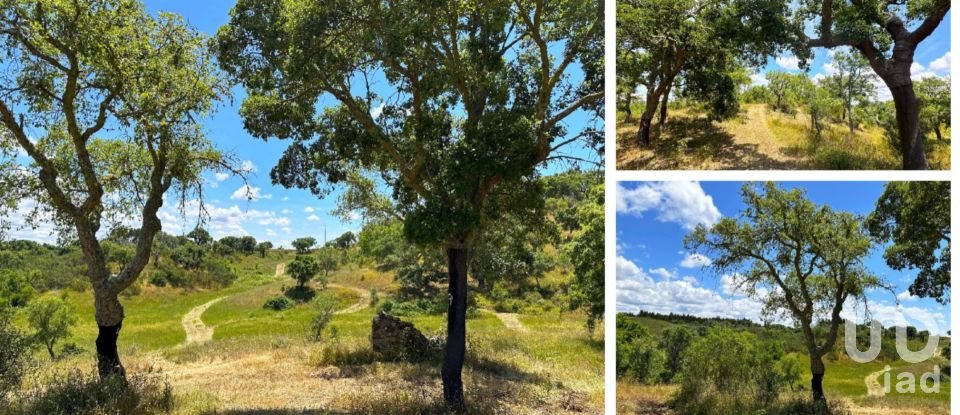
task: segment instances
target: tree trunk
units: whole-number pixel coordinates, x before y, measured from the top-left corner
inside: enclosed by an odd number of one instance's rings
[[[913,89],[913,85],[906,74],[907,81],[895,86],[888,82],[893,98],[896,110],[896,119],[902,156],[903,168],[907,170],[925,170],[930,169],[925,155],[924,141],[919,126],[919,116],[920,110],[919,101]]]
[[[105,292],[105,287],[94,286],[95,302],[95,315],[99,330],[96,342],[98,365],[98,372],[101,380],[111,376],[118,376],[125,379],[125,371],[121,363],[118,351],[117,342],[123,319],[123,308],[115,293]]]
[[[942,141],[943,139],[942,132],[938,122],[934,127],[934,129],[937,139],[937,141]]]
[[[625,107],[625,121],[630,121],[632,118],[632,95],[633,97],[632,91],[628,91],[626,95],[625,102],[626,106]]]
[[[51,343],[47,343],[46,346],[48,352],[50,357],[51,361],[55,361],[56,357],[55,356],[54,349],[54,345]]]
[[[651,92],[648,92],[646,100],[646,106],[640,119],[638,133],[638,139],[642,147],[651,145],[650,133],[653,117],[656,112],[659,102],[659,97],[655,94]]]
[[[672,87],[668,87],[667,91],[663,94],[660,110],[658,125],[661,131],[667,120],[668,112],[668,106],[669,98]]]
[[[98,363],[98,372],[101,379],[105,379],[112,376],[118,376],[125,379],[125,371],[120,361],[120,358],[118,353],[117,342],[122,323],[119,323],[114,326],[106,326],[98,325],[99,332],[96,340],[96,344]]]
[[[464,395],[461,374],[465,356],[465,324],[466,310],[468,249],[464,247],[447,247],[449,285],[448,294],[448,313],[446,346],[444,360],[441,372],[444,399],[447,404],[460,408],[464,406]]]
[[[822,357],[811,355],[811,374],[812,372],[811,386],[812,396],[815,401],[824,401],[826,400],[822,384],[823,379],[825,372],[825,367],[822,361]]]

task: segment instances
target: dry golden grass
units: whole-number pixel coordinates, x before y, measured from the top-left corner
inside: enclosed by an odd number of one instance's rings
[[[882,129],[875,127],[869,127],[851,134],[846,126],[838,124],[828,125],[820,139],[814,139],[811,133],[809,116],[802,113],[790,116],[772,111],[764,104],[748,104],[743,106],[740,116],[723,122],[711,122],[702,115],[693,113],[687,109],[671,109],[670,117],[662,132],[655,124],[651,136],[652,146],[641,147],[637,140],[637,120],[628,122],[618,119],[617,130],[617,168],[621,170],[719,170],[734,169],[757,170],[777,169],[832,170],[895,170],[900,168],[900,160],[886,141]],[[932,169],[950,169],[950,130],[945,131],[946,140],[939,141],[929,138],[926,143],[928,159]]]
[[[677,389],[677,385],[645,385],[635,382],[627,380],[620,380],[617,384],[617,388],[616,392],[617,398],[617,414],[624,414],[651,415],[664,415],[673,413],[669,408],[667,402]]]

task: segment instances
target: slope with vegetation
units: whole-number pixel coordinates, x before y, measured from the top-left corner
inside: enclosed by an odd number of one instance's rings
[[[29,349],[1,362],[10,365],[23,358],[46,361],[39,370],[12,384],[13,413],[40,413],[49,408],[70,408],[70,412],[116,409],[151,413],[169,409],[176,413],[207,413],[217,410],[334,410],[365,413],[420,413],[446,410],[434,375],[439,355],[417,362],[386,360],[370,348],[371,320],[381,311],[403,318],[435,340],[442,339],[446,300],[440,285],[445,270],[438,248],[408,243],[396,221],[368,222],[358,233],[347,233],[322,245],[306,237],[294,244],[298,250],[256,249],[263,244],[249,236],[214,239],[202,227],[180,237],[159,233],[144,279],[123,293],[129,340],[121,341],[119,351],[131,373],[122,393],[85,370],[94,352],[87,346],[97,335],[83,270],[60,273],[64,259],[77,257],[75,245],[53,246],[24,241],[0,242],[0,295],[4,301],[5,342],[23,343]],[[603,333],[595,328],[603,313],[602,242],[592,235],[603,231],[600,174],[585,171],[542,178],[544,220],[532,224],[510,216],[488,228],[476,253],[467,322],[473,351],[467,355],[465,378],[478,398],[468,400],[467,412],[509,411],[515,413],[603,413]],[[54,318],[45,338],[26,313],[34,304],[60,303],[66,318]],[[129,229],[118,228],[104,241],[115,253],[130,249]],[[111,396],[117,401],[73,401],[73,394]]]

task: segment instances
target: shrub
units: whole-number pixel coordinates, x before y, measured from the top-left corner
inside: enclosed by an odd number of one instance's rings
[[[76,369],[63,375],[51,376],[48,383],[36,386],[32,391],[28,391],[19,401],[20,409],[15,413],[28,414],[76,414],[80,415],[109,414],[146,414],[169,413],[174,407],[174,397],[169,383],[142,375],[127,376],[126,381],[115,376],[101,381],[95,373],[85,374]]]
[[[728,328],[714,327],[708,329],[706,335],[694,341],[683,355],[680,390],[672,404],[679,413],[702,415],[738,413],[752,413],[759,410],[773,407],[781,392],[788,386],[792,387],[799,379],[799,368],[796,362],[786,359],[781,344],[768,342],[760,342],[756,336],[748,332],[738,332]]]
[[[272,310],[279,311],[291,308],[294,306],[294,302],[288,298],[284,296],[275,296],[270,298],[264,303],[263,308]]]
[[[378,291],[375,287],[370,290],[370,306],[372,307],[376,307],[379,302],[379,298]]]
[[[27,276],[23,273],[12,270],[0,270],[0,308],[9,307],[24,307],[33,296],[35,292],[29,281]]]
[[[18,387],[30,363],[29,352],[29,339],[14,326],[8,313],[0,311],[0,404],[8,392]]]
[[[310,324],[308,338],[313,341],[320,341],[322,338],[324,330],[334,315],[335,303],[328,295],[323,295],[314,300],[314,305],[315,309],[313,317]]]

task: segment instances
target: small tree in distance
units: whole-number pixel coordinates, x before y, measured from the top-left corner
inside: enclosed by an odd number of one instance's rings
[[[317,243],[315,238],[311,237],[303,237],[295,240],[291,243],[296,250],[298,254],[305,254],[310,253],[312,249]]]
[[[334,247],[323,247],[318,250],[316,256],[317,262],[319,269],[322,273],[322,275],[319,281],[322,288],[326,288],[330,271],[336,270],[338,263],[338,257],[340,254]]]
[[[297,255],[286,268],[287,273],[298,282],[298,288],[303,289],[310,280],[312,280],[320,271],[320,264],[314,257],[306,255]]]
[[[266,241],[262,242],[257,245],[256,249],[259,253],[261,257],[261,258],[265,258],[268,251],[273,248],[272,242]]]
[[[54,346],[61,340],[69,336],[70,332],[70,327],[76,324],[77,319],[71,306],[63,299],[55,297],[41,297],[30,302],[26,309],[29,324],[35,331],[33,338],[36,342],[43,345],[47,350],[51,360],[55,360]]]

